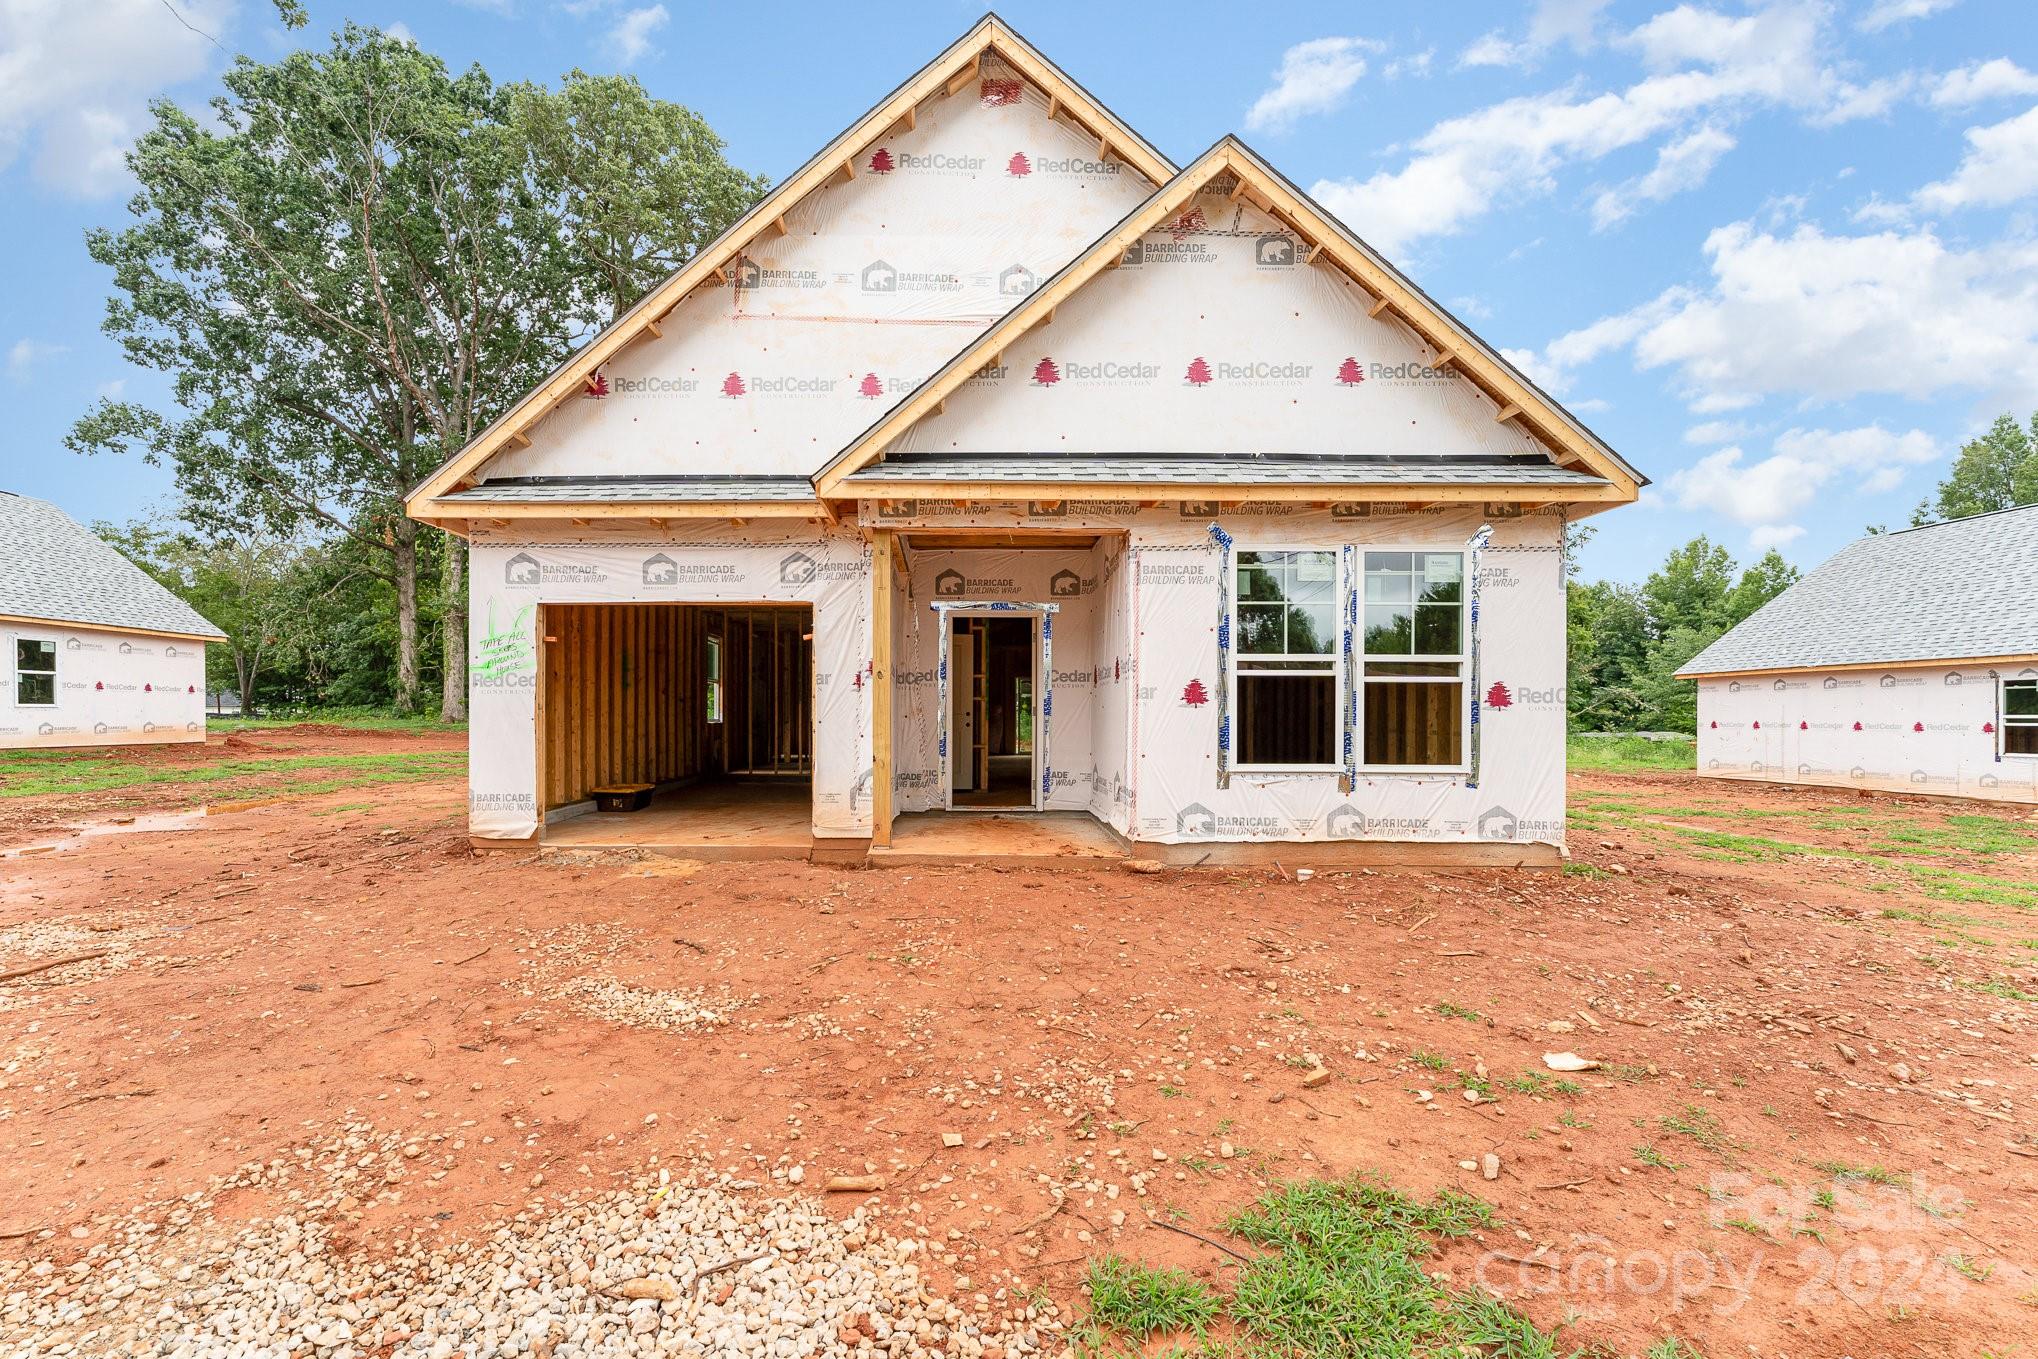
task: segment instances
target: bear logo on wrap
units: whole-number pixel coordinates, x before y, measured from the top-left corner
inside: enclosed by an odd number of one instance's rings
[[[935,581],[935,594],[940,597],[959,598],[964,594],[966,586],[965,578],[962,573],[953,569],[947,569],[937,574]]]
[[[1031,270],[1020,264],[1014,264],[998,275],[998,291],[1001,296],[1016,297],[1028,295],[1037,288],[1037,275]]]
[[[1055,573],[1050,579],[1050,596],[1055,597],[1069,597],[1078,596],[1081,592],[1081,577],[1076,571],[1064,569]]]
[[[642,565],[642,580],[645,585],[667,585],[675,583],[677,579],[677,563],[663,552],[646,558]]]
[[[1367,819],[1362,811],[1349,804],[1344,804],[1331,812],[1326,819],[1325,827],[1327,835],[1334,839],[1352,839],[1365,837],[1367,829]]]
[[[874,293],[888,293],[896,291],[897,274],[895,269],[887,262],[880,259],[865,266],[861,273],[861,286],[863,291]]]
[[[1519,821],[1514,814],[1502,806],[1496,805],[1482,812],[1476,821],[1477,832],[1482,839],[1503,839],[1512,840],[1518,837]]]
[[[1257,266],[1265,268],[1285,268],[1293,265],[1295,261],[1295,244],[1293,238],[1284,234],[1275,233],[1261,236],[1256,240],[1254,256]]]
[[[805,553],[796,551],[782,558],[780,565],[781,583],[792,585],[803,585],[814,581],[817,569],[817,561]]]
[[[1199,837],[1213,835],[1216,830],[1216,815],[1207,807],[1198,803],[1192,803],[1178,810],[1176,821],[1176,828],[1179,835]]]
[[[528,553],[521,552],[507,559],[505,566],[505,582],[509,584],[534,584],[539,581],[541,572],[540,564],[536,558]]]

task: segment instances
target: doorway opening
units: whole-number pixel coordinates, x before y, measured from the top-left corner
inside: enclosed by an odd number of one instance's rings
[[[1036,808],[1038,780],[1036,729],[1039,687],[1039,617],[1030,614],[958,615],[949,618],[950,732],[950,806],[959,809]]]

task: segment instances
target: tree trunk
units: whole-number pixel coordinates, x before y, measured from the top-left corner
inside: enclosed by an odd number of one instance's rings
[[[405,517],[392,522],[389,532],[397,601],[398,646],[396,687],[394,705],[397,712],[408,715],[417,711],[420,697],[416,537],[416,526]]]
[[[444,549],[442,603],[443,678],[440,720],[449,723],[464,721],[467,716],[467,544],[457,536],[449,535]]]
[[[243,651],[237,648],[234,653],[239,716],[252,716],[256,714],[253,695],[253,668],[250,657]]]

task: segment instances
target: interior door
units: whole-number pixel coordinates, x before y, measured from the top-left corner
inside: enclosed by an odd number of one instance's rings
[[[950,630],[950,693],[951,705],[949,745],[952,788],[957,792],[970,792],[977,788],[978,713],[980,690],[976,637],[972,631]]]

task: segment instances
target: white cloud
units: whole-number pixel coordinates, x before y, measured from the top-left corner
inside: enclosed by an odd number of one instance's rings
[[[1877,0],[1858,22],[1857,26],[1864,31],[1878,32],[1894,25],[1916,19],[1925,18],[1952,7],[1959,0]]]
[[[1825,106],[1810,116],[1809,120],[1814,126],[1826,128],[1857,120],[1883,116],[1915,89],[1919,78],[1911,73],[1900,73],[1858,84],[1848,81],[1837,82]]]
[[[68,351],[68,346],[24,337],[16,341],[7,351],[6,366],[9,377],[17,381],[26,381],[35,367],[46,360],[60,356]]]
[[[1946,73],[1940,77],[1929,96],[1930,103],[1940,107],[1967,107],[1994,99],[2038,94],[2038,75],[2025,70],[2009,58],[1996,58],[1985,62],[1975,63]]]
[[[1332,36],[1302,42],[1286,49],[1273,86],[1260,95],[1245,115],[1245,126],[1251,130],[1283,130],[1304,115],[1329,113],[1341,106],[1351,89],[1367,70],[1366,54],[1382,50],[1382,43],[1358,37]]]
[[[118,377],[101,382],[95,389],[95,396],[99,399],[109,401],[119,401],[124,394],[127,381],[126,377]]]
[[[1924,186],[1914,195],[1913,204],[1925,210],[1955,210],[1969,207],[2002,205],[2038,192],[2038,105],[2022,114],[1992,126],[1971,128],[1966,131],[1967,150],[1951,177]]]
[[[1430,73],[1435,55],[1435,48],[1430,48],[1422,51],[1387,61],[1382,68],[1382,76],[1391,80],[1406,75],[1415,78],[1427,77]]]
[[[1722,449],[1673,474],[1668,485],[1680,508],[1712,510],[1762,536],[1750,540],[1757,547],[1776,546],[1803,532],[1792,520],[1825,497],[1832,486],[1855,492],[1871,482],[1882,483],[1875,489],[1889,489],[1910,469],[1939,459],[1936,441],[1919,429],[1900,434],[1875,425],[1846,430],[1792,429],[1777,437],[1768,455],[1751,461],[1739,446]]]
[[[1759,526],[1750,531],[1748,538],[1751,549],[1762,551],[1783,547],[1803,536],[1806,530],[1801,524]]]
[[[634,64],[651,51],[655,34],[667,25],[669,16],[665,6],[661,3],[626,11],[608,32],[607,41],[610,54],[620,67]]]
[[[1714,230],[1703,245],[1712,275],[1709,287],[1673,287],[1645,304],[1557,338],[1539,356],[1564,382],[1586,364],[1617,350],[1630,349],[1639,367],[1675,370],[1692,410],[1715,415],[1748,406],[1771,394],[1833,402],[1873,392],[1924,400],[1950,390],[2021,402],[2038,386],[2038,240],[2015,239],[1968,249],[1950,248],[1928,229],[1834,236],[1807,224],[1784,236],[1741,222]]]
[[[1665,145],[1659,151],[1656,165],[1647,173],[1596,196],[1592,208],[1594,230],[1603,230],[1624,220],[1645,203],[1660,202],[1678,193],[1701,187],[1721,158],[1737,144],[1732,136],[1720,129],[1709,125]]]
[[[1513,41],[1498,31],[1487,32],[1467,47],[1458,60],[1461,66],[1532,67],[1550,49],[1562,42],[1581,52],[1589,50],[1598,44],[1597,22],[1611,0],[1538,0],[1523,38]]]
[[[215,59],[224,60],[211,39],[224,37],[236,10],[235,0],[180,0],[175,12],[158,0],[109,0],[85,6],[62,0],[0,0],[0,169],[6,169],[28,146],[35,145],[34,171],[40,181],[66,194],[97,195],[118,189],[127,179],[120,157],[144,118],[149,97],[204,72]]]
[[[386,36],[396,41],[415,47],[417,43],[415,35],[408,25],[399,20],[384,26],[383,31]]]
[[[1690,427],[1684,434],[1684,441],[1691,444],[1714,445],[1729,443],[1747,437],[1751,430],[1743,423],[1731,421],[1709,421]]]
[[[1684,5],[1659,14],[1614,42],[1638,55],[1651,74],[1622,91],[1591,94],[1574,84],[1541,94],[1519,97],[1437,123],[1413,143],[1411,157],[1399,170],[1384,170],[1364,179],[1324,179],[1310,192],[1371,242],[1392,253],[1417,240],[1457,233],[1500,204],[1555,191],[1561,169],[1662,138],[1688,138],[1701,123],[1715,127],[1754,108],[1788,108],[1815,122],[1851,118],[1887,106],[1891,88],[1850,84],[1825,60],[1827,8],[1808,1],[1776,4],[1738,18]]]

